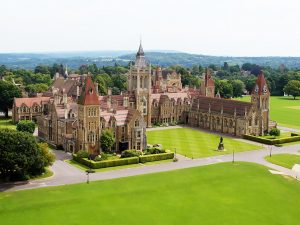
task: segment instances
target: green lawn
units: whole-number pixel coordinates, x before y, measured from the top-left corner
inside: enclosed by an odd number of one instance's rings
[[[282,138],[291,137],[291,132],[282,132],[281,131],[280,136],[274,136],[268,135],[262,136],[262,138],[269,139],[278,139]]]
[[[296,164],[300,164],[300,155],[290,154],[275,154],[270,157],[271,156],[266,156],[265,158],[267,161],[277,165],[291,169]]]
[[[149,162],[145,163],[141,164],[142,163],[137,164],[133,164],[120,166],[110,167],[105,168],[93,169],[96,172],[105,172],[113,170],[117,170],[121,169],[132,168],[139,167],[147,165],[151,165],[165,163],[171,162],[174,160],[172,159],[166,159],[168,160],[164,160]],[[71,165],[75,166],[75,167],[84,171],[88,170],[89,169],[88,167],[77,162],[73,160],[65,160],[65,162],[69,163]]]
[[[38,189],[4,193],[0,193],[0,220],[2,225],[82,225],[119,225],[158,225],[197,225],[201,224],[210,225],[220,224],[225,225],[273,225],[277,224],[294,225],[299,223],[300,187],[300,182],[294,179],[270,174],[266,167],[255,164],[238,162],[234,164],[230,163],[224,163],[173,171],[95,182],[44,188]]]
[[[270,110],[271,119],[278,122],[280,126],[284,126],[293,128],[300,129],[300,121],[299,117],[300,113],[300,100],[299,98],[295,100],[294,101],[292,97],[285,97],[271,96],[270,107],[271,112]],[[245,101],[250,101],[250,97],[248,96],[246,97],[240,98],[240,100]]]
[[[147,131],[147,138],[148,143],[153,144],[162,144],[164,148],[174,150],[176,147],[177,153],[192,158],[196,158],[227,154],[231,154],[234,148],[234,152],[239,152],[251,150],[256,150],[261,148],[261,146],[255,145],[250,144],[227,137],[222,137],[224,138],[223,142],[225,147],[225,151],[216,151],[220,140],[220,135],[210,134],[196,129],[186,128],[174,128],[176,129],[157,130],[151,131]]]
[[[0,119],[0,128],[3,128],[16,129],[16,125],[13,124],[11,119]]]

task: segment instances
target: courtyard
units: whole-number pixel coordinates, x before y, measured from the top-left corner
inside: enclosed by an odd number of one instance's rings
[[[184,127],[185,128],[163,129],[155,128],[158,130],[152,129],[151,131],[147,131],[147,139],[148,143],[153,144],[162,144],[164,148],[174,151],[176,147],[176,152],[181,155],[191,158],[199,158],[219,155],[230,154],[234,152],[240,152],[253,150],[257,150],[262,148],[262,146],[248,143],[243,140],[239,140],[232,137],[226,136],[222,136],[225,149],[224,151],[217,151],[218,145],[220,140],[220,136],[225,134],[213,134],[202,130]]]

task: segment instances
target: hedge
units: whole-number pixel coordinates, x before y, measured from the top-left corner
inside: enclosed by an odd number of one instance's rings
[[[103,168],[110,167],[126,165],[133,164],[138,164],[139,162],[139,158],[137,157],[125,158],[113,160],[108,160],[98,161],[96,162],[92,160],[88,160],[87,158],[81,158],[77,157],[74,153],[73,158],[73,159],[79,163],[80,163],[93,169]]]
[[[154,161],[164,160],[169,159],[173,159],[174,157],[174,153],[160,153],[162,154],[158,154],[144,155],[139,157],[139,162],[142,163]]]
[[[286,143],[300,141],[300,137],[299,135],[295,136],[291,135],[291,137],[280,138],[276,139],[266,139],[262,137],[255,136],[249,135],[243,135],[244,139],[246,139],[257,142],[269,145],[281,144]]]
[[[291,133],[291,136],[300,136],[300,133]]]

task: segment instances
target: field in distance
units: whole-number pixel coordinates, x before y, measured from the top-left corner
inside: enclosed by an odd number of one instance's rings
[[[271,120],[277,121],[278,122],[280,126],[288,127],[298,129],[300,129],[300,99],[293,100],[293,97],[273,96],[271,96],[270,105],[270,112]],[[239,100],[246,101],[250,102],[250,96],[246,96],[246,97],[239,98]]]

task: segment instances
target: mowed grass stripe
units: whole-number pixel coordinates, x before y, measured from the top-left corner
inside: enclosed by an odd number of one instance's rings
[[[252,150],[256,150],[261,148],[261,146],[251,144],[228,137],[223,137],[224,139],[225,151],[216,151],[220,140],[220,136],[215,134],[211,134],[206,132],[195,129],[189,128],[176,128],[174,129],[158,130],[148,131],[147,133],[148,143],[153,144],[162,144],[164,148],[172,150],[176,149],[179,154],[192,158],[196,158],[212,156],[217,155],[227,154],[231,154],[233,150],[237,152]]]

